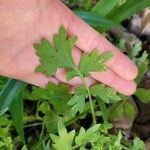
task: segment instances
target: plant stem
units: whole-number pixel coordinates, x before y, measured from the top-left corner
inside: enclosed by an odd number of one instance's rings
[[[91,111],[93,120],[93,124],[95,125],[96,123],[96,119],[95,114],[94,107],[92,99],[90,90],[87,83],[85,76],[84,78],[83,76],[80,72],[76,66],[74,69],[78,74],[80,78],[85,86],[87,90],[90,104]]]
[[[104,102],[98,97],[98,99],[97,97],[98,102],[102,115],[102,116],[104,123],[108,123],[108,111]]]
[[[38,123],[27,124],[29,125],[24,125],[24,128],[33,127],[44,124],[41,122],[36,122]]]
[[[45,123],[42,124],[42,128],[39,139],[40,141],[42,137],[44,132],[45,127]]]
[[[93,124],[96,125],[96,120],[94,108],[92,99],[90,90],[88,86],[85,78],[84,79],[85,82],[84,82],[88,92],[89,99],[91,110],[93,120]]]
[[[131,150],[129,148],[123,145],[122,144],[122,148],[125,150]]]
[[[72,150],[75,150],[79,148],[80,146],[80,144],[73,146]]]

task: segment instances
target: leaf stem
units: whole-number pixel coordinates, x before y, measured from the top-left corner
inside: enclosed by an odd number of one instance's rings
[[[42,127],[39,139],[40,141],[42,137],[44,132],[45,126],[45,122],[44,124],[43,122]]]
[[[85,78],[84,79],[85,82],[84,82],[88,92],[89,100],[92,114],[93,122],[94,125],[96,125],[96,120],[94,108],[92,99],[90,90],[88,86]]]
[[[87,90],[90,104],[91,111],[93,120],[93,124],[96,125],[96,119],[95,114],[94,107],[92,99],[91,93],[89,88],[85,77],[82,76],[84,75],[82,75],[77,67],[74,68],[74,69],[78,74],[80,78],[85,86]]]
[[[80,144],[73,146],[72,149],[73,150],[79,149],[78,148],[82,145]]]

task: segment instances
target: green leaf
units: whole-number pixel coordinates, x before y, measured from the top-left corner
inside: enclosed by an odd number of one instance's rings
[[[112,138],[112,144],[113,142],[112,147],[112,149],[121,150],[122,150],[121,141],[122,137],[123,137],[121,133],[121,131],[119,131],[118,135],[116,137]],[[114,140],[113,141],[113,139],[114,139]]]
[[[26,146],[27,145],[24,145],[21,150],[28,150]]]
[[[84,10],[88,11],[89,10],[92,8],[93,2],[92,0],[84,0]]]
[[[67,38],[67,34],[65,28],[61,26],[58,34],[54,35],[53,41],[53,45],[47,40],[42,38],[41,43],[34,44],[34,47],[36,50],[37,57],[38,55],[40,59],[40,63],[41,63],[36,69],[37,72],[41,72],[45,74],[47,77],[51,76],[60,68],[64,68],[73,69],[74,65],[72,58],[71,51],[74,46],[75,43],[77,39],[76,37],[71,37]]]
[[[137,113],[134,106],[129,102],[127,100],[123,100],[125,101],[122,101],[112,105],[111,107],[110,105],[108,112],[109,110],[109,119],[114,120],[114,119],[118,119],[124,117],[126,117],[132,120],[134,120],[137,115]]]
[[[133,145],[132,150],[146,150],[146,148],[144,143],[141,139],[140,141],[140,138],[136,137],[133,142]]]
[[[113,126],[111,123],[102,123],[104,124],[100,124],[100,132],[106,134],[108,134],[108,130],[114,127]]]
[[[136,59],[137,64],[138,68],[138,75],[136,79],[136,83],[139,84],[143,78],[145,74],[148,70],[148,66],[149,62],[148,57],[148,53],[145,51],[144,51],[141,57]]]
[[[99,98],[97,98],[97,100],[101,113],[104,123],[107,123],[108,121],[108,112],[105,102]]]
[[[81,60],[79,65],[79,69],[80,73],[84,76],[82,77],[87,77],[91,71],[92,72],[105,71],[106,69],[105,63],[111,58],[112,58],[112,54],[111,52],[107,52],[103,53],[100,55],[98,52],[98,50],[93,50],[90,54],[86,53],[85,53],[82,55]]]
[[[6,116],[7,115],[4,115],[0,117],[0,126],[6,126],[10,124],[11,123],[11,119],[10,121]]]
[[[63,84],[58,84],[60,85],[52,84],[53,83],[49,84],[48,85],[46,88],[41,88],[33,87],[33,89],[31,93],[27,93],[26,92],[25,97],[31,100],[48,100],[54,107],[57,111],[59,113],[63,113],[63,114],[68,111],[69,111],[69,106],[65,104],[69,101],[69,100],[71,96],[69,93],[69,89],[67,85]]]
[[[69,70],[67,74],[67,79],[70,80],[74,77],[79,76],[88,77],[91,71],[92,72],[99,72],[106,71],[107,67],[106,68],[105,64],[108,60],[112,58],[112,54],[111,52],[107,52],[100,54],[99,54],[98,50],[94,49],[96,50],[94,50],[90,53],[83,53],[81,57],[81,59],[79,65],[79,71],[77,70]]]
[[[50,106],[48,102],[47,101],[43,101],[37,108],[38,108],[38,111],[40,111],[44,114],[47,114],[50,110]]]
[[[3,141],[5,144],[5,148],[9,150],[13,150],[13,143],[11,137],[5,137],[4,139],[3,137]]]
[[[47,131],[50,133],[54,133],[56,131],[58,122],[60,121],[60,117],[54,112],[53,111],[49,111],[48,113],[47,111],[45,118],[44,116],[44,120],[46,124]]]
[[[96,124],[98,125],[95,125],[87,130],[86,132],[85,130],[82,126],[81,128],[78,135],[75,139],[75,143],[78,145],[84,146],[88,143],[87,142],[95,143],[93,142],[97,141],[98,137],[97,134],[98,136],[97,132],[98,134],[98,130],[100,126],[100,124]]]
[[[142,88],[138,88],[135,93],[136,96],[144,103],[149,103],[150,101],[150,90]]]
[[[82,113],[85,109],[85,105],[86,107],[85,102],[85,98],[89,97],[88,96],[88,93],[86,88],[83,86],[78,87],[75,91],[75,94],[74,95],[69,101],[67,104],[73,107],[71,109],[72,115],[76,115],[77,112]]]
[[[109,14],[106,16],[110,19],[118,23],[128,18],[134,14],[147,7],[150,6],[150,1],[144,0],[140,1],[142,0],[129,0],[127,1],[122,5],[120,7],[114,8],[111,12],[110,10]]]
[[[7,109],[10,105],[13,100],[19,93],[23,91],[23,90],[26,85],[26,83],[12,79],[9,79],[9,80],[6,85],[5,85],[3,89],[0,93],[0,113],[2,110],[7,110]],[[4,114],[5,111],[3,111]]]
[[[23,94],[21,91],[14,99],[10,107],[10,111],[13,123],[13,124],[15,127],[18,133],[18,134],[20,137],[24,145],[25,143],[24,133],[23,126]]]
[[[62,150],[62,148],[66,150],[71,150],[72,148],[73,141],[75,134],[75,130],[71,131],[72,132],[67,133],[67,131],[65,127],[61,121],[60,121],[58,125],[58,132],[59,136],[52,134],[50,136],[54,144],[52,144],[53,146],[56,150]]]
[[[116,23],[109,19],[105,17],[100,16],[92,12],[87,12],[79,10],[75,11],[74,11],[76,15],[80,17],[82,19],[87,23],[93,27],[101,31],[103,31],[103,32],[108,30],[112,28],[123,28],[121,25]]]
[[[0,77],[0,92],[2,90],[4,86],[7,82],[8,80],[8,78],[1,76]]]
[[[142,49],[142,42],[140,41],[136,43],[130,53],[130,54],[132,57],[136,57]]]
[[[120,38],[116,46],[123,52],[127,52],[126,45],[125,47],[126,42],[125,38],[120,37]]]
[[[1,142],[0,143],[0,147],[1,149],[4,145],[5,147],[5,143]]]
[[[91,11],[98,15],[102,16],[106,16],[113,8],[115,8],[116,5],[118,5],[120,0],[101,0],[99,1],[98,1],[94,7],[93,7]]]
[[[97,96],[103,100],[104,102],[109,103],[120,101],[121,99],[117,94],[112,88],[107,87],[103,86],[105,85],[99,84],[97,85],[96,85],[92,87],[91,88],[91,93],[93,96]]]
[[[67,75],[67,81],[68,81],[77,76],[79,76],[79,73],[77,71],[73,70],[68,70]]]

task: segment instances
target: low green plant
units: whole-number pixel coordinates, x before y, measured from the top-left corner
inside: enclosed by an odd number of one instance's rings
[[[58,34],[54,36],[52,43],[46,39],[42,39],[39,43],[34,45],[41,62],[36,71],[44,73],[48,77],[52,75],[60,68],[66,68],[68,71],[67,76],[67,80],[70,80],[74,77],[78,76],[82,81],[82,85],[75,89],[75,93],[71,96],[68,85],[62,84],[57,85],[53,84],[49,84],[46,88],[31,87],[21,81],[0,77],[0,150],[14,150],[19,149],[26,150],[28,149],[49,150],[49,148],[59,150],[65,149],[66,150],[79,149],[83,150],[87,149],[102,150],[108,149],[111,150],[119,150],[123,149],[128,150],[146,150],[143,141],[136,137],[133,141],[127,141],[119,130],[117,133],[112,132],[113,125],[110,122],[120,117],[126,117],[132,120],[134,120],[136,116],[136,111],[133,105],[128,102],[128,98],[117,93],[112,89],[102,84],[95,85],[91,87],[87,86],[86,79],[92,71],[103,71],[107,70],[105,64],[112,56],[110,52],[99,54],[98,50],[94,50],[90,53],[84,53],[78,66],[74,64],[71,54],[72,49],[78,37],[67,37],[65,29],[62,26]],[[138,0],[100,0],[95,4],[90,0],[78,1],[80,0],[66,0],[66,2],[71,8],[75,8],[74,11],[78,16],[92,26],[98,31],[102,31],[104,32],[112,28],[122,28],[120,22],[146,7],[150,6],[150,1],[144,0],[142,1]],[[148,68],[149,61],[147,52],[142,50],[142,46],[140,42],[136,43],[131,51],[126,50],[124,39],[121,39],[118,45],[138,66],[139,72],[136,82],[138,85],[138,89],[134,95],[136,96],[145,103],[149,103],[150,97],[149,91],[139,86]],[[36,135],[27,135],[34,129]],[[84,125],[84,120],[89,121],[87,126]],[[79,5],[79,9],[75,5],[77,4]],[[30,103],[26,106],[23,106],[27,103]]]
[[[91,149],[114,149],[118,150],[125,149],[130,149],[121,143],[122,137],[121,131],[116,135],[108,135],[108,129],[112,128],[112,126],[108,125],[108,117],[106,114],[107,111],[106,104],[115,103],[121,100],[121,99],[113,89],[106,86],[102,84],[98,84],[91,87],[88,87],[86,79],[90,76],[90,72],[97,72],[106,71],[107,67],[105,65],[106,61],[112,58],[112,54],[109,52],[99,54],[98,50],[94,50],[90,53],[84,53],[82,54],[80,62],[78,66],[74,64],[73,59],[71,53],[74,45],[77,39],[76,37],[68,37],[65,30],[63,26],[59,29],[59,33],[54,36],[52,45],[47,39],[42,39],[40,43],[34,44],[34,48],[36,49],[36,53],[39,57],[40,63],[41,63],[36,69],[37,72],[42,72],[48,77],[52,76],[59,68],[64,68],[68,70],[67,76],[67,80],[70,80],[74,77],[78,76],[82,80],[82,85],[76,88],[73,96],[67,99],[66,103],[63,108],[67,107],[69,108],[62,111],[58,108],[61,105],[56,105],[56,99],[62,99],[58,95],[62,93],[57,91],[53,92],[52,90],[57,89],[62,90],[65,86],[61,85],[61,89],[58,85],[51,84],[42,92],[37,88],[32,92],[30,96],[35,98],[37,94],[43,97],[43,98],[50,99],[50,102],[54,107],[57,113],[61,112],[59,115],[53,114],[54,120],[51,122],[54,126],[52,131],[58,132],[59,136],[52,134],[50,136],[54,144],[52,145],[54,149],[59,150],[64,149],[69,150],[73,150],[78,148],[82,150],[82,149],[86,149],[86,145],[90,142]],[[83,114],[85,116],[87,112],[91,112],[93,120],[90,128],[86,131],[82,126],[78,134],[75,130],[68,133],[64,125],[69,125],[71,123],[68,119],[66,122],[66,118],[74,117],[74,121],[81,118]],[[106,136],[103,132],[100,132],[101,129],[99,124],[97,124],[97,118],[96,114],[97,110],[103,111],[101,113],[104,123],[102,126],[105,127]],[[42,103],[48,111],[42,112],[46,114],[48,113],[53,113],[53,111],[45,105],[47,104]],[[126,112],[131,109],[131,114],[134,115],[132,108],[128,106]],[[67,94],[68,90],[63,90],[64,93]],[[56,97],[58,96],[60,98],[53,98],[53,96]],[[58,123],[58,129],[56,128]],[[64,113],[67,111],[67,114]],[[59,116],[61,113],[61,117]],[[55,121],[56,126],[54,124]],[[47,124],[47,122],[44,123]]]

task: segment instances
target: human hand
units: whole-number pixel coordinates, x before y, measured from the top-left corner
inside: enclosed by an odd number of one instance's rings
[[[66,80],[66,70],[62,69],[59,69],[53,78],[47,78],[42,74],[34,71],[39,62],[34,49],[32,45],[37,42],[43,37],[44,37],[50,40],[52,39],[54,34],[58,32],[60,25],[63,25],[67,29],[68,35],[75,35],[79,38],[73,51],[73,55],[75,63],[78,64],[80,60],[80,57],[83,51],[89,52],[95,48],[98,48],[100,52],[110,51],[113,53],[113,57],[107,64],[109,69],[105,72],[101,72],[91,73],[91,78],[88,79],[89,86],[97,82],[101,82],[113,88],[119,92],[123,94],[128,95],[133,94],[136,88],[136,84],[133,80],[137,74],[137,70],[136,66],[132,63],[130,59],[123,54],[106,39],[101,35],[76,16],[59,0],[44,0],[40,1],[36,0],[16,0],[12,1],[5,1],[0,3],[0,74],[6,76],[17,79],[22,80],[31,84],[44,87],[48,82],[53,82],[57,83],[62,82],[67,83],[74,87],[78,86],[81,82],[79,78],[77,77],[68,82]]]

